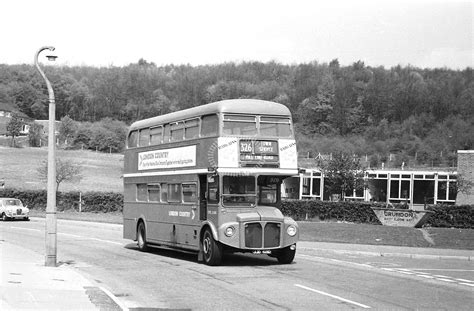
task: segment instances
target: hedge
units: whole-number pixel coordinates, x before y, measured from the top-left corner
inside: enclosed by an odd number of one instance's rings
[[[107,192],[86,192],[82,194],[82,211],[87,212],[122,212],[123,208],[123,196],[121,193]],[[30,190],[0,189],[0,197],[10,197],[19,199],[31,209],[43,211],[46,209],[47,201],[47,190]],[[56,198],[57,211],[62,211],[71,209],[78,210],[79,202],[79,192],[58,192]]]
[[[291,217],[297,220],[332,220],[353,222],[358,223],[381,224],[371,208],[371,206],[376,206],[376,205],[368,202],[332,202],[316,200],[288,200],[286,201],[282,201],[280,208],[283,214]]]
[[[461,228],[474,229],[474,205],[435,205],[427,208],[435,212],[428,220],[426,224],[435,227],[445,227],[452,228],[450,227]]]
[[[357,223],[380,224],[380,222],[372,211],[371,207],[385,207],[385,204],[365,202],[331,202],[315,200],[291,200],[287,201],[283,201],[280,208],[283,214],[293,217],[296,220],[330,220],[345,221]],[[440,227],[457,228],[474,229],[474,205],[433,205],[427,209],[435,212],[433,213],[424,226]]]

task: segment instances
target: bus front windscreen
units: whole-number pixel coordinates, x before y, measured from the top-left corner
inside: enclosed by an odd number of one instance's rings
[[[255,176],[223,176],[223,202],[224,206],[229,207],[251,207],[255,206],[256,202],[256,181]]]

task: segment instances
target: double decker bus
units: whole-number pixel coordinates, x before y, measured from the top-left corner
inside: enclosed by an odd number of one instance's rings
[[[278,208],[281,201],[281,186],[283,179],[297,174],[297,154],[291,115],[287,107],[273,102],[251,99],[236,99],[216,102],[135,122],[130,126],[124,160],[124,185],[123,234],[124,238],[137,241],[139,250],[146,251],[150,246],[167,247],[198,252],[198,260],[210,265],[219,265],[224,252],[249,252],[257,254],[266,254],[277,259],[282,264],[291,263],[294,259],[299,232],[297,224],[293,219],[284,216]]]

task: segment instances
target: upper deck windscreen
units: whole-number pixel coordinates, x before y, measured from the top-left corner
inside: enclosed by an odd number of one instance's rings
[[[224,115],[223,124],[222,135],[248,136],[276,137],[283,138],[288,138],[292,137],[291,123],[290,118],[281,117],[259,116],[226,115]]]

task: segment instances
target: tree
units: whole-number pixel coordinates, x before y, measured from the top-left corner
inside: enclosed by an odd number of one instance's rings
[[[346,193],[352,193],[353,189],[357,190],[363,188],[363,177],[364,175],[358,158],[355,158],[350,154],[342,152],[336,152],[328,162],[322,164],[322,168],[325,178],[325,186],[326,190],[333,195],[339,195],[341,199],[344,199]]]
[[[68,116],[64,116],[61,120],[58,131],[59,131],[59,136],[60,140],[71,143],[76,133],[77,129],[77,123],[72,119]]]
[[[30,126],[28,134],[28,138],[30,147],[41,147],[41,140],[43,136],[43,126],[35,122],[33,122]]]
[[[56,157],[56,192],[57,192],[61,183],[64,182],[76,183],[80,181],[83,176],[81,175],[82,167],[78,164],[70,160],[62,160]],[[47,182],[48,176],[47,178],[48,172],[48,161],[45,159],[37,170],[40,179]]]
[[[15,137],[19,136],[21,132],[23,126],[23,122],[21,120],[17,115],[13,115],[12,119],[10,121],[7,125],[7,137],[12,136],[11,146],[13,147],[17,146],[15,144]]]

